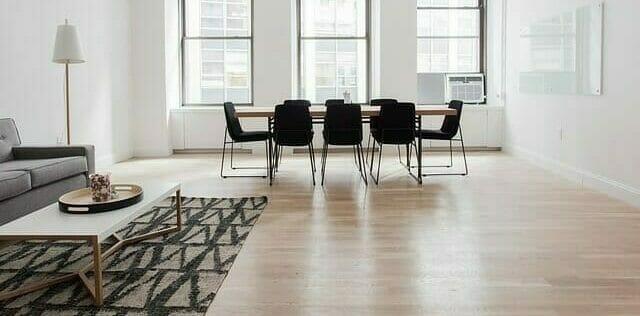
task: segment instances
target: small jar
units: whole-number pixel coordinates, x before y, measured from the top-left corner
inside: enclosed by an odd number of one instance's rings
[[[109,174],[94,174],[90,176],[90,188],[93,202],[103,202],[107,201],[111,198],[112,194],[111,183]]]

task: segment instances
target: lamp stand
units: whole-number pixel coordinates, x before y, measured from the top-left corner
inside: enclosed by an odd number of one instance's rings
[[[70,117],[69,86],[69,64],[65,62],[65,94],[66,116],[66,131],[67,145],[71,145],[70,128]]]

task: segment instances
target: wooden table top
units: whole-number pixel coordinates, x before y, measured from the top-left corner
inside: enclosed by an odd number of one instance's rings
[[[274,117],[275,106],[254,106],[256,107],[244,108],[236,108],[236,116],[240,118],[251,118]],[[434,106],[430,105],[428,106],[416,106],[416,115],[431,116],[442,116],[455,115],[457,114],[455,109],[450,109],[444,106]],[[361,109],[362,115],[366,117],[379,115],[380,107],[376,106],[362,106]],[[326,111],[326,107],[322,105],[317,106],[311,106],[310,109],[311,115],[315,117],[324,117]]]

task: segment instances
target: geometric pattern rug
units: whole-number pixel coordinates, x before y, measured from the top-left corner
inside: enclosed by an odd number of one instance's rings
[[[207,311],[249,233],[267,204],[267,197],[243,198],[193,198],[183,197],[182,208],[182,231],[124,246],[103,263],[104,303],[103,307],[95,307],[85,287],[77,279],[6,301],[0,301],[0,315],[202,315]],[[8,246],[0,249],[0,292],[17,289],[23,285],[76,271],[91,261],[92,253],[89,244],[85,242],[62,241],[50,242],[27,241]],[[175,222],[175,197],[166,200],[122,229],[119,235],[126,238],[163,228]],[[116,241],[108,240],[101,245],[105,249]]]

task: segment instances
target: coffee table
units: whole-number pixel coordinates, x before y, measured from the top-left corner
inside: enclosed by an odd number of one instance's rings
[[[92,262],[76,272],[71,273],[35,284],[27,285],[21,288],[0,295],[0,300],[5,300],[49,287],[56,284],[77,278],[81,280],[93,298],[95,305],[103,305],[103,293],[102,264],[104,260],[126,245],[181,230],[181,186],[177,183],[152,183],[142,185],[144,192],[143,200],[137,204],[118,210],[108,212],[92,214],[69,214],[59,211],[57,202],[0,227],[0,240],[9,241],[36,240],[85,240],[89,242],[93,251]],[[134,219],[147,212],[162,201],[175,194],[176,198],[177,221],[175,226],[126,239],[118,235],[117,231],[123,228]],[[102,252],[99,243],[112,236],[118,241],[113,246]],[[94,283],[87,277],[86,273],[93,270],[94,274]]]

